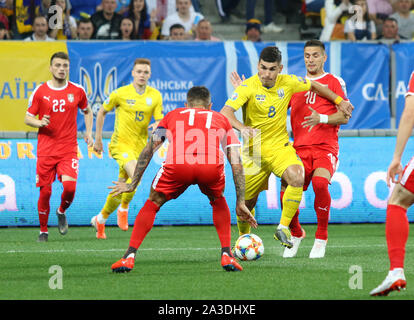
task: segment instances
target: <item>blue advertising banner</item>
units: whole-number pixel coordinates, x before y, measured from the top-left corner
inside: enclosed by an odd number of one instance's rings
[[[395,73],[396,81],[396,86],[394,94],[393,99],[396,99],[396,126],[398,127],[401,115],[404,108],[405,103],[405,99],[404,97],[407,90],[408,82],[411,74],[414,70],[414,43],[401,43],[395,44],[391,47],[395,53],[395,63],[396,69]]]
[[[340,147],[339,168],[333,177],[330,189],[332,200],[330,223],[357,223],[376,222],[380,223],[385,221],[387,199],[390,193],[385,181],[387,167],[391,160],[396,137],[343,137],[339,139]],[[37,202],[39,191],[35,186],[36,170],[36,140],[0,140],[0,226],[38,226]],[[68,220],[71,225],[88,225],[91,218],[102,209],[108,193],[107,187],[118,177],[118,168],[116,162],[109,157],[107,145],[110,140],[104,139],[105,153],[100,157],[88,150],[84,142],[79,139],[79,175],[75,199],[68,211]],[[182,196],[167,203],[158,213],[154,225],[212,224],[212,214],[208,199],[199,190],[197,186],[190,186]],[[269,190],[261,192],[256,209],[256,216],[259,224],[278,224],[281,215],[279,197],[280,183],[278,178],[271,176],[269,180]],[[166,155],[166,146],[162,146],[157,152],[146,171],[130,206],[129,223],[133,224],[136,215],[148,197],[150,185]],[[316,216],[313,207],[314,193],[311,185],[302,200],[299,219],[303,223],[316,223]],[[236,223],[234,185],[232,179],[231,167],[227,164],[226,169],[227,180],[225,193],[232,215],[232,224]],[[48,225],[57,225],[55,211],[59,205],[62,186],[57,180],[52,186],[51,211]],[[403,160],[404,166],[414,153],[414,143],[409,141]],[[414,208],[409,208],[408,213],[409,222],[414,222]],[[116,225],[116,213],[108,219],[107,225]]]
[[[131,72],[134,60],[140,57],[151,59],[152,74],[149,84],[159,90],[163,95],[164,114],[183,105],[186,99],[186,93],[193,85],[203,85],[209,88],[212,94],[213,109],[219,111],[234,90],[230,81],[230,73],[236,70],[247,78],[256,73],[260,52],[265,46],[276,45],[281,51],[283,68],[282,73],[306,76],[306,71],[303,59],[303,43],[273,42],[253,43],[245,41],[203,42],[158,42],[154,41],[126,42],[111,41],[113,42],[68,42],[67,47],[71,61],[70,80],[82,84],[85,89],[91,106],[95,114],[112,91],[121,86],[131,83],[132,79]],[[344,129],[361,129],[390,128],[389,83],[390,72],[389,67],[389,47],[382,44],[326,42],[327,60],[325,64],[325,70],[343,78],[347,85],[348,96],[355,107],[354,115]],[[113,131],[114,112],[110,112],[105,120],[104,131]],[[78,130],[84,130],[83,117],[79,117]]]

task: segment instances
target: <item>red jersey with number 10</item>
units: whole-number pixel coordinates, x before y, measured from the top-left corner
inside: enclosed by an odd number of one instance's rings
[[[197,108],[178,108],[169,112],[159,123],[158,128],[163,128],[167,130],[166,134],[169,144],[165,163],[168,164],[218,164],[223,165],[223,154],[220,150],[220,144],[224,149],[230,146],[237,145],[241,145],[227,118],[220,113],[215,111]]]
[[[336,113],[338,109],[335,104],[328,100],[315,94],[313,91],[306,91],[297,93],[293,95],[290,102],[291,110],[291,123],[294,142],[294,147],[308,146],[316,145],[325,147],[335,154],[339,153],[338,137],[339,125],[321,124],[315,125],[309,133],[309,127],[303,128],[302,124],[305,120],[305,116],[309,116],[311,113],[310,107],[320,114],[324,114],[328,115]],[[338,95],[347,100],[345,83],[342,78],[333,75],[328,72],[316,78],[306,78],[310,80],[316,81],[327,87]]]
[[[59,88],[54,88],[47,82],[38,86],[32,94],[29,100],[27,114],[34,116],[38,115],[40,120],[45,115],[50,115],[50,122],[48,126],[39,128],[38,135],[37,156],[55,156],[70,153],[77,153],[77,119],[78,109],[85,110],[88,104],[86,93],[82,87],[69,81],[68,81],[65,87]]]

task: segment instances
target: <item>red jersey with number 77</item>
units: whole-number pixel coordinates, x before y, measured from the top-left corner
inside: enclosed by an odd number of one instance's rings
[[[223,154],[220,150],[220,145],[224,149],[230,146],[241,145],[234,131],[227,118],[219,112],[198,108],[178,108],[169,112],[161,121],[157,127],[167,129],[166,135],[169,143],[165,164],[214,164],[223,165]]]
[[[70,153],[77,153],[78,144],[77,143],[77,119],[78,109],[86,110],[88,103],[85,91],[80,85],[68,81],[64,87],[60,88],[55,88],[48,82],[43,83],[36,88],[29,99],[27,114],[34,116],[38,116],[40,120],[46,115],[50,115],[50,124],[39,129],[38,133],[37,156],[55,156]]]
[[[327,148],[334,154],[338,154],[339,151],[338,138],[339,125],[321,124],[314,126],[309,133],[309,127],[303,128],[302,124],[305,120],[305,116],[310,116],[312,111],[308,108],[310,107],[320,114],[324,114],[328,115],[336,113],[338,109],[335,104],[328,100],[315,94],[313,91],[306,91],[297,93],[293,95],[290,102],[291,112],[291,123],[294,142],[294,147],[311,146],[315,145]],[[325,73],[317,78],[306,78],[310,80],[316,81],[327,87],[347,101],[346,92],[346,85],[342,78],[333,75],[329,73]]]

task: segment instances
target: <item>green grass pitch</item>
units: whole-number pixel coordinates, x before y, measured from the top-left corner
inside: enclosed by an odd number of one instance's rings
[[[274,226],[260,226],[254,232],[263,239],[265,250],[263,257],[256,261],[241,263],[244,268],[243,272],[226,272],[221,268],[218,237],[213,226],[174,226],[154,227],[139,249],[134,269],[128,274],[116,274],[111,272],[110,266],[121,257],[127,248],[132,228],[125,232],[115,227],[106,227],[107,240],[97,240],[92,227],[70,227],[67,235],[61,236],[55,227],[49,227],[49,243],[36,243],[39,228],[0,228],[0,300],[56,299],[61,300],[271,300],[289,299],[300,300],[349,300],[414,299],[414,269],[413,237],[409,238],[406,249],[405,272],[408,284],[405,291],[392,293],[386,298],[369,296],[369,291],[381,283],[387,274],[389,265],[386,245],[384,224],[329,225],[329,240],[325,259],[309,259],[308,256],[314,240],[315,225],[304,225],[307,235],[300,248],[297,257],[290,259],[282,259],[283,248],[273,238]],[[60,266],[62,288],[56,288],[56,270],[51,266]],[[232,225],[232,243],[237,239],[237,227]]]

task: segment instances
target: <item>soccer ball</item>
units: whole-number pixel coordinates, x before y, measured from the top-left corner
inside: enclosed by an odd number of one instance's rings
[[[233,253],[235,257],[241,260],[246,261],[257,260],[263,255],[264,251],[264,247],[261,238],[254,234],[244,234],[237,239],[234,249]]]

